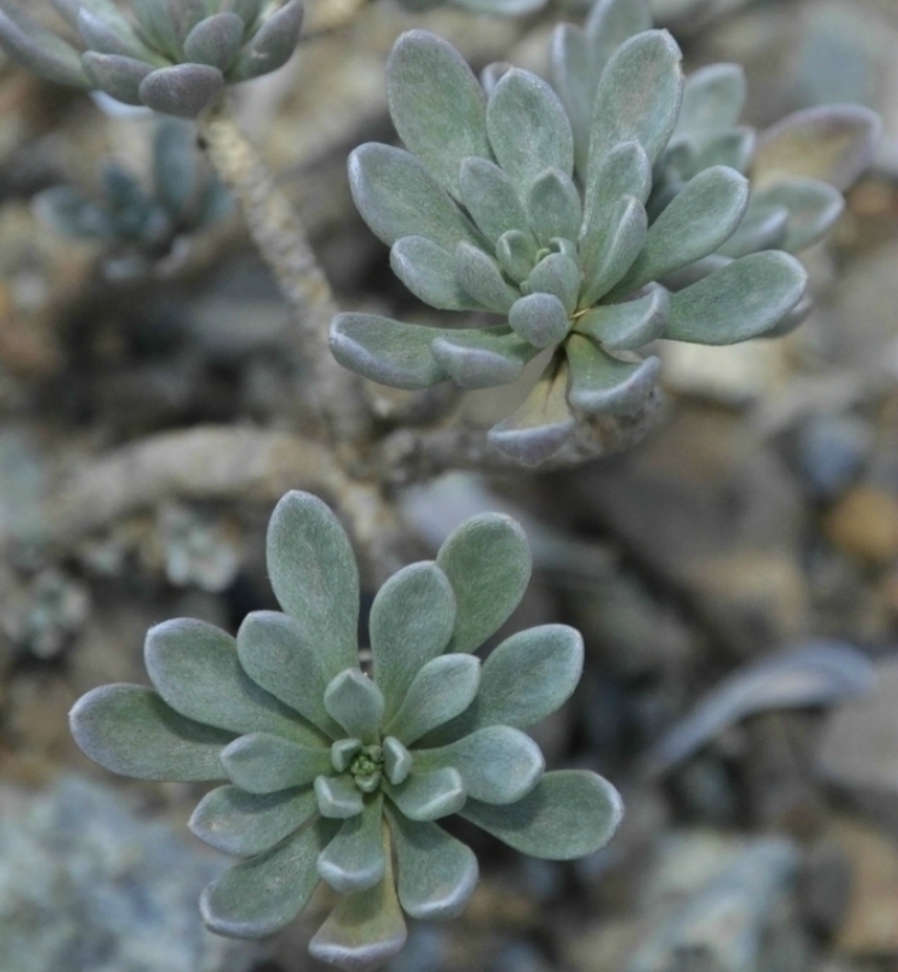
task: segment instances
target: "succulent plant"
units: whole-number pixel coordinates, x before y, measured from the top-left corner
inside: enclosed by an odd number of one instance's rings
[[[554,87],[528,71],[487,69],[483,87],[449,43],[419,30],[399,38],[386,65],[390,114],[406,149],[368,142],[351,153],[349,171],[355,204],[373,232],[391,247],[391,267],[412,293],[436,309],[482,312],[460,328],[422,327],[367,313],[340,314],[331,325],[331,351],[344,366],[383,384],[415,390],[450,379],[467,389],[512,382],[541,350],[552,350],[544,372],[520,410],[489,430],[492,443],[526,464],[538,464],[552,455],[582,422],[637,413],[654,388],[661,364],[657,356],[637,357],[634,352],[658,338],[726,345],[794,325],[807,278],[800,262],[772,245],[796,249],[824,233],[842,208],[838,191],[807,179],[771,185],[752,202],[747,171],[755,143],[751,131],[735,125],[744,93],[741,72],[729,65],[706,69],[684,83],[678,46],[667,32],[653,30],[646,0],[597,0],[585,30],[563,24],[552,41]],[[868,112],[860,128],[872,143]],[[505,319],[484,325],[483,312]]]
[[[303,9],[300,0],[128,0],[129,17],[113,0],[52,0],[53,5],[78,35],[85,48],[83,52],[29,16],[17,0],[0,0],[0,43],[9,54],[39,74],[61,83],[100,90],[123,103],[146,106],[158,112],[193,118],[216,100],[225,84],[247,80],[278,69],[289,59],[299,40]]]
[[[175,242],[226,215],[233,207],[233,198],[214,174],[202,164],[194,133],[190,124],[171,117],[158,120],[153,138],[152,179],[150,188],[145,188],[137,176],[115,160],[105,161],[101,173],[102,197],[94,200],[76,187],[65,185],[51,187],[35,196],[34,205],[38,217],[59,233],[74,238],[101,240],[130,250],[142,262],[169,254]]]
[[[284,613],[260,611],[246,617],[235,638],[205,622],[180,618],[150,629],[144,650],[152,688],[120,684],[97,688],[78,701],[70,714],[74,738],[88,756],[115,772],[141,778],[185,781],[230,780],[201,799],[189,823],[193,833],[214,847],[244,859],[206,888],[199,906],[211,930],[236,937],[264,937],[293,920],[321,880],[343,896],[309,944],[315,956],[351,969],[369,968],[401,948],[406,935],[402,911],[416,918],[447,918],[459,914],[478,879],[474,853],[436,822],[455,812],[522,852],[550,859],[569,859],[594,851],[609,839],[622,813],[619,797],[608,781],[585,769],[547,772],[538,746],[524,731],[567,700],[580,678],[583,646],[577,631],[555,623],[516,633],[499,645],[483,663],[471,653],[507,619],[523,594],[531,570],[524,531],[509,517],[487,513],[466,521],[445,541],[435,561],[412,564],[390,578],[373,601],[370,618],[373,678],[362,669],[357,644],[359,579],[348,539],[330,508],[310,494],[291,492],[280,501],[269,524],[267,550],[270,580]]]

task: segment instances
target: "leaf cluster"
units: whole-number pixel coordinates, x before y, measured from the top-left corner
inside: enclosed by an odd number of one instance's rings
[[[127,15],[111,0],[51,0],[81,41],[83,51],[38,23],[14,0],[0,0],[0,43],[9,54],[39,74],[57,82],[100,90],[126,104],[143,105],[162,113],[193,118],[217,99],[224,85],[254,78],[280,68],[291,56],[299,40],[303,10],[300,0],[129,0]]]
[[[71,713],[72,734],[86,754],[112,771],[140,778],[185,781],[227,780],[200,800],[189,824],[195,834],[214,847],[244,859],[206,888],[199,906],[211,930],[236,937],[264,937],[294,919],[321,880],[343,896],[309,945],[314,956],[354,970],[373,966],[401,948],[406,936],[403,915],[436,920],[458,915],[475,886],[479,871],[474,853],[437,823],[455,812],[525,854],[564,860],[593,852],[610,838],[621,816],[620,798],[608,781],[586,770],[545,772],[540,748],[522,730],[550,714],[571,695],[580,677],[584,649],[578,632],[556,623],[519,632],[502,642],[483,663],[472,652],[507,619],[523,595],[532,565],[523,530],[509,517],[487,513],[464,522],[444,543],[435,561],[412,564],[390,578],[373,601],[370,618],[373,678],[361,670],[357,645],[359,578],[348,538],[328,506],[310,494],[291,492],[280,501],[269,524],[267,551],[272,586],[284,613],[263,611],[247,615],[235,638],[205,622],[180,618],[157,626],[146,636],[145,659],[153,689],[123,684],[103,686],[82,697]]]

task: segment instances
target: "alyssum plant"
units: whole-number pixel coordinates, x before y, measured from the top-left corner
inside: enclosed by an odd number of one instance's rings
[[[359,580],[349,540],[330,508],[309,493],[290,492],[277,505],[268,528],[267,555],[271,584],[284,613],[262,611],[247,615],[235,638],[208,623],[179,618],[149,630],[144,657],[154,689],[122,684],[94,688],[70,713],[73,736],[87,755],[114,772],[145,779],[188,781],[228,780],[202,798],[189,823],[195,835],[226,853],[246,858],[205,889],[200,902],[203,919],[214,932],[241,937],[265,936],[293,920],[322,880],[342,896],[309,945],[314,956],[352,970],[371,967],[402,948],[406,935],[402,911],[415,918],[440,919],[458,915],[478,880],[474,852],[440,827],[439,820],[456,813],[526,854],[564,860],[594,852],[610,838],[622,814],[618,793],[604,778],[583,769],[546,772],[539,746],[521,730],[550,714],[571,695],[581,675],[582,637],[568,626],[551,624],[519,632],[501,643],[482,664],[472,653],[507,619],[522,597],[530,575],[530,552],[522,529],[509,517],[487,513],[466,521],[447,538],[434,561],[411,564],[388,579],[373,601],[370,617],[372,675],[362,670],[357,643]]]
[[[536,354],[551,352],[542,376],[521,409],[489,432],[493,444],[526,464],[538,465],[554,453],[582,422],[637,413],[654,388],[661,363],[656,356],[639,357],[633,353],[658,338],[722,345],[787,331],[807,313],[805,270],[791,254],[821,238],[840,214],[843,201],[838,188],[816,179],[779,174],[754,190],[749,179],[756,148],[755,132],[737,124],[745,96],[743,72],[735,65],[712,65],[683,80],[680,51],[668,32],[653,30],[646,0],[598,0],[584,30],[561,24],[553,37],[551,60],[555,89],[530,71],[491,66],[480,84],[460,55],[445,41],[424,31],[410,31],[397,41],[386,68],[390,113],[405,149],[370,142],[352,152],[350,183],[358,210],[375,234],[391,247],[391,267],[412,293],[436,309],[481,312],[456,329],[424,327],[366,313],[340,313],[331,326],[330,348],[343,365],[378,382],[406,389],[424,388],[449,379],[468,389],[512,382]],[[845,105],[822,118],[823,127],[842,127],[856,147],[854,178],[869,161],[878,121],[866,110]],[[785,122],[784,133],[804,127],[815,136],[812,112]],[[483,313],[500,316],[494,323],[482,321]]]

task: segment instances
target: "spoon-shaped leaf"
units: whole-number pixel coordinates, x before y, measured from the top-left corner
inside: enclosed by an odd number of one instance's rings
[[[402,814],[409,819],[415,821],[432,821],[457,812],[465,804],[466,794],[460,773],[454,767],[444,767],[425,772],[415,769],[405,782],[399,786],[387,786],[387,792]]]
[[[666,290],[658,285],[651,285],[647,293],[642,297],[623,303],[597,306],[576,321],[574,329],[610,350],[634,350],[662,336],[666,327],[669,314],[669,296]]]
[[[58,83],[88,88],[88,81],[82,70],[78,53],[73,47],[39,24],[21,10],[17,4],[4,2],[0,6],[0,44],[9,55],[43,77]]]
[[[753,193],[742,221],[731,237],[719,248],[718,253],[727,257],[736,258],[762,250],[778,248],[785,235],[790,212],[785,207],[763,204],[758,201],[759,193]]]
[[[229,12],[219,12],[202,20],[189,31],[184,41],[184,53],[188,60],[213,66],[225,72],[241,49],[245,28],[244,21],[237,14]]]
[[[458,283],[455,276],[455,259],[453,254],[430,240],[420,236],[409,236],[398,240],[391,248],[390,263],[394,273],[415,296],[431,306],[441,310],[463,310],[482,309],[482,305],[468,294]]]
[[[383,797],[377,793],[365,806],[361,813],[344,821],[338,833],[319,855],[316,864],[319,875],[333,888],[341,894],[349,895],[358,893],[374,886],[383,878],[386,870],[386,861],[382,831]]]
[[[609,219],[607,230],[595,244],[585,241],[582,247],[583,267],[583,286],[580,299],[581,306],[590,306],[608,293],[624,276],[642,251],[647,237],[648,219],[645,208],[633,196],[624,196],[617,203]]]
[[[541,293],[553,295],[561,302],[567,314],[572,314],[575,310],[581,284],[581,271],[575,260],[563,253],[551,253],[539,262],[530,273],[527,283],[532,293]],[[569,325],[565,324],[565,333]]]
[[[526,198],[529,225],[542,245],[547,247],[553,238],[575,240],[579,231],[582,217],[580,195],[570,176],[557,169],[548,169],[536,178]]]
[[[844,206],[844,200],[840,192],[828,184],[819,180],[793,177],[782,180],[757,193],[758,204],[786,209],[789,215],[784,235],[779,244],[782,249],[793,253],[798,252],[818,241],[826,234],[842,213]]]
[[[682,104],[676,130],[691,136],[701,144],[717,133],[736,124],[743,108],[746,96],[746,83],[744,71],[738,64],[718,63],[701,68],[688,76],[684,84]]]
[[[230,780],[246,792],[254,794],[267,794],[298,787],[310,785],[318,775],[331,771],[330,749],[323,744],[316,746],[304,746],[270,733],[254,732],[239,737],[222,751],[221,759]]]
[[[137,105],[143,104],[140,93],[140,85],[153,69],[143,61],[131,57],[113,54],[105,54],[88,51],[81,56],[81,63],[85,74],[92,86],[98,88],[117,100],[126,104]]]
[[[649,396],[659,376],[661,364],[660,359],[653,356],[637,363],[623,362],[607,354],[591,340],[575,333],[570,337],[565,347],[571,371],[571,383],[567,399],[574,410],[589,416],[608,415],[627,415],[637,411]]]
[[[520,376],[526,364],[539,350],[505,327],[501,327],[442,332],[431,344],[433,358],[456,383],[465,388],[481,388],[512,382]]]
[[[319,813],[327,819],[344,820],[362,813],[364,809],[364,804],[362,794],[349,776],[330,777],[322,775],[316,778],[314,782],[314,789]]]
[[[526,228],[527,216],[520,197],[510,178],[499,166],[485,158],[474,157],[466,159],[461,165],[459,175],[460,199],[481,231],[488,239],[496,241],[504,232]]]
[[[508,316],[508,322],[517,335],[535,348],[541,349],[553,347],[561,342],[569,331],[570,323],[567,310],[561,300],[553,294],[536,292],[520,298],[511,306]]]
[[[277,70],[288,61],[294,52],[299,41],[303,16],[303,0],[290,0],[286,4],[266,18],[247,44],[243,48],[237,61],[229,73],[229,80],[236,81],[246,80]]]
[[[195,118],[217,98],[224,84],[224,77],[217,67],[201,64],[185,63],[157,69],[146,76],[140,84],[139,93],[142,103],[158,112],[188,118]]]
[[[454,255],[455,277],[459,286],[481,306],[497,313],[507,314],[519,293],[506,282],[497,263],[478,247],[463,241],[457,244]]]
[[[367,743],[377,742],[378,731],[384,712],[384,698],[381,687],[357,668],[349,668],[336,676],[330,683],[324,693],[324,703],[328,712],[335,721],[345,729],[349,736]]]

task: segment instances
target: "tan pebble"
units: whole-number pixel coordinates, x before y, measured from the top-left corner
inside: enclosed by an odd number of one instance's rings
[[[898,499],[883,491],[871,487],[859,486],[848,491],[826,516],[823,522],[823,530],[830,542],[843,552],[872,566],[884,566],[898,558]]]

